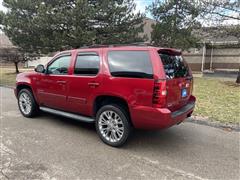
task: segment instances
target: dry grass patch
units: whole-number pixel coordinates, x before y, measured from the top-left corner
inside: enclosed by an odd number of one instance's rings
[[[240,86],[237,84],[231,81],[224,81],[214,78],[195,78],[194,81],[194,94],[197,98],[197,103],[194,115],[203,117],[207,117],[210,120],[216,120],[225,123],[239,123],[240,121]]]
[[[10,68],[0,67],[0,85],[9,86],[15,86],[16,80],[16,75],[14,67],[12,68]],[[20,69],[20,72],[23,72],[31,70],[32,69]]]

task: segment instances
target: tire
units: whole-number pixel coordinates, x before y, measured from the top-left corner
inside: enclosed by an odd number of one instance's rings
[[[115,147],[118,147],[123,145],[127,140],[130,134],[132,128],[130,122],[130,120],[128,114],[123,107],[120,106],[115,104],[110,104],[112,105],[106,105],[99,109],[96,116],[96,120],[95,124],[97,132],[102,141],[108,145]]]
[[[29,118],[33,117],[38,114],[39,108],[35,100],[31,91],[32,90],[26,89],[22,89],[18,94],[18,106],[20,111],[23,116]]]

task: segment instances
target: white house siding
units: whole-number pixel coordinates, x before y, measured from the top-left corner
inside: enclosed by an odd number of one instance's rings
[[[25,66],[28,67],[35,67],[40,64],[45,65],[53,58],[51,57],[40,57],[39,59],[31,61],[26,62]]]

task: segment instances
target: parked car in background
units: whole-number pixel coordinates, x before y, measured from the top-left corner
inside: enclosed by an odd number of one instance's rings
[[[192,94],[193,84],[193,79],[191,71],[186,63],[183,59],[180,52],[174,49],[153,47],[149,46],[104,46],[84,48],[61,52],[56,55],[44,68],[43,64],[36,67],[35,72],[22,73],[17,76],[15,93],[17,98],[20,111],[26,117],[34,117],[40,110],[75,119],[87,122],[95,122],[97,132],[103,142],[112,146],[120,146],[124,144],[128,138],[133,128],[142,129],[159,129],[168,128],[181,122],[193,113],[195,102],[195,98]]]

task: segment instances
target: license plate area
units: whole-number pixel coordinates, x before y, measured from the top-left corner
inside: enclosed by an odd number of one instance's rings
[[[181,97],[183,98],[187,97],[187,88],[186,90],[185,88],[181,90]]]

